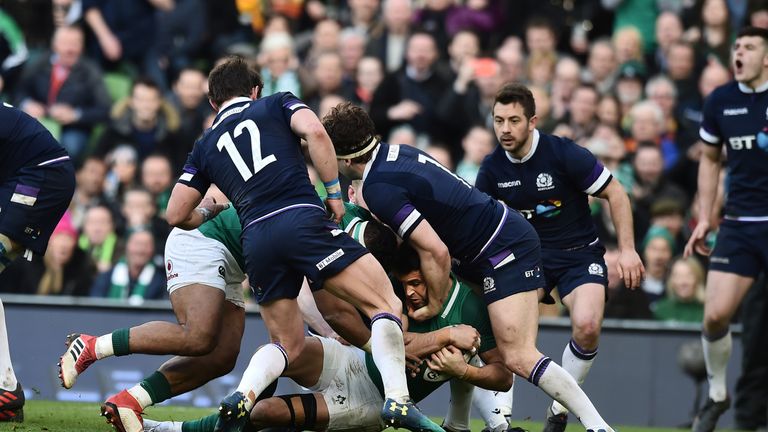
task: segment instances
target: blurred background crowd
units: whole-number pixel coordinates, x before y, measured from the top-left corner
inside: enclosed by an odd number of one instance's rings
[[[77,161],[77,189],[69,210],[53,234],[46,256],[14,265],[0,276],[0,292],[155,300],[166,296],[162,253],[169,228],[163,217],[170,190],[195,140],[212,121],[214,115],[206,98],[206,75],[220,57],[233,53],[245,56],[262,72],[265,95],[288,90],[303,99],[320,116],[341,101],[350,100],[368,109],[385,141],[417,146],[472,183],[482,160],[496,145],[490,113],[495,93],[504,82],[521,81],[529,85],[535,95],[539,130],[569,137],[594,153],[624,185],[633,203],[637,247],[648,271],[641,291],[627,291],[614,270],[618,252],[607,205],[597,199],[592,205],[610,270],[610,297],[606,317],[700,322],[703,314],[704,262],[679,257],[695,221],[697,162],[701,146],[697,136],[704,97],[730,79],[729,54],[734,35],[745,24],[768,28],[768,1],[738,0],[103,0],[0,0],[0,87],[2,98],[42,121]],[[722,175],[719,201],[727,192],[727,175]],[[555,307],[544,312],[555,315],[562,312]]]

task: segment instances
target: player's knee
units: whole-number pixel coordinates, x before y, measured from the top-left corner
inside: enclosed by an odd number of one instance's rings
[[[184,355],[195,356],[201,356],[209,354],[214,351],[217,345],[217,340],[213,333],[210,333],[202,331],[188,331],[186,338],[186,349]]]
[[[597,345],[601,330],[600,320],[591,317],[576,319],[572,317],[573,333],[573,338],[581,347],[588,348],[592,348]]]
[[[259,429],[271,426],[283,426],[290,423],[290,413],[287,408],[285,402],[278,398],[274,397],[258,401],[252,409],[250,415],[250,422]]]
[[[232,371],[235,366],[239,352],[239,348],[237,349],[217,349],[214,356],[210,357],[209,367],[211,371],[215,373],[218,376],[222,376]]]
[[[711,307],[712,308],[707,307],[705,311],[703,322],[704,329],[710,333],[715,333],[727,328],[732,317],[722,309]]]

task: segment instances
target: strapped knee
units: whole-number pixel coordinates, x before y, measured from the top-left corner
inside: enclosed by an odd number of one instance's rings
[[[292,395],[287,395],[277,396],[286,403],[291,417],[290,422],[290,427],[294,430],[300,431],[303,430],[314,430],[317,423],[317,402],[313,393],[305,393],[304,394]],[[303,418],[297,419],[296,412],[292,400],[292,398],[299,397],[301,401],[303,413]]]

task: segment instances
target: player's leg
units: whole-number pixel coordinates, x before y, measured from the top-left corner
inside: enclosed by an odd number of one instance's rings
[[[421,413],[415,405],[410,401],[405,374],[405,352],[403,342],[402,323],[400,319],[402,304],[395,294],[389,279],[381,266],[371,254],[365,254],[325,281],[324,286],[327,290],[354,305],[371,319],[371,350],[375,363],[381,374],[385,392],[385,406],[381,414],[388,425],[409,428],[420,428],[424,430],[442,430],[437,425]]]
[[[527,379],[557,401],[570,408],[588,430],[596,430],[603,429],[608,432],[613,431],[599,414],[587,396],[578,385],[573,377],[548,357],[541,354],[535,347],[538,323],[538,295],[536,291],[527,291],[514,294],[489,304],[488,311],[497,343],[504,357],[507,367],[516,374]]]
[[[702,432],[714,430],[719,417],[730,405],[730,399],[727,394],[726,381],[726,369],[731,355],[732,339],[729,325],[741,302],[755,278],[710,269],[707,276],[707,282],[702,335],[702,341],[709,384],[709,393],[707,401],[694,420],[693,430]]]
[[[466,432],[470,431],[470,413],[473,401],[473,394],[481,389],[475,389],[475,386],[459,379],[452,379],[449,381],[450,387],[450,399],[447,413],[441,426],[448,432]]]
[[[326,321],[334,331],[346,341],[370,353],[370,342],[371,332],[365,324],[357,309],[349,303],[325,290],[318,290],[313,293],[314,298],[318,309]]]
[[[23,421],[23,407],[25,399],[23,390],[15,375],[11,360],[5,318],[4,307],[0,299],[0,421]]]
[[[569,310],[572,327],[572,337],[564,349],[561,366],[574,377],[579,385],[583,383],[598,353],[598,345],[603,316],[605,301],[605,286],[595,283],[586,283],[577,287],[562,297],[562,301]],[[565,431],[568,409],[555,400],[550,407],[545,428],[546,432]]]
[[[497,392],[479,388],[476,388],[472,396],[472,404],[477,412],[479,412],[487,427],[482,430],[490,432],[505,431],[509,430],[509,421],[511,417],[513,402],[514,380],[513,384],[507,392]],[[482,367],[483,363],[479,356],[475,356],[469,361],[475,366]]]
[[[301,353],[305,345],[303,321],[298,305],[295,298],[282,298],[266,301],[260,304],[260,314],[269,332],[271,343],[260,347],[254,354],[235,391],[224,399],[220,404],[219,419],[215,430],[225,431],[240,431],[247,420],[247,414],[254,405],[258,395],[282,374],[288,367]],[[294,292],[297,294],[301,284],[301,278],[295,280]]]
[[[251,424],[258,430],[270,427],[287,427],[299,430],[324,431],[328,424],[329,419],[328,408],[321,393],[307,393],[278,396],[259,401],[253,408],[250,415]]]

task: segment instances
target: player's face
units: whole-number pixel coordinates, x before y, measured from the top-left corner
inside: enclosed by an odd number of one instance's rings
[[[420,271],[416,270],[399,277],[399,279],[405,289],[406,299],[406,304],[409,312],[414,311],[428,304],[428,299],[427,288]]]
[[[535,126],[535,115],[529,120],[525,115],[522,105],[515,103],[506,104],[496,103],[493,108],[494,124],[494,129],[497,139],[504,150],[512,154],[519,153],[526,143]]]
[[[755,36],[744,36],[736,40],[733,46],[732,55],[732,63],[735,79],[739,82],[746,84],[762,84],[754,81],[759,80],[768,66],[768,49],[765,42],[761,37]]]

